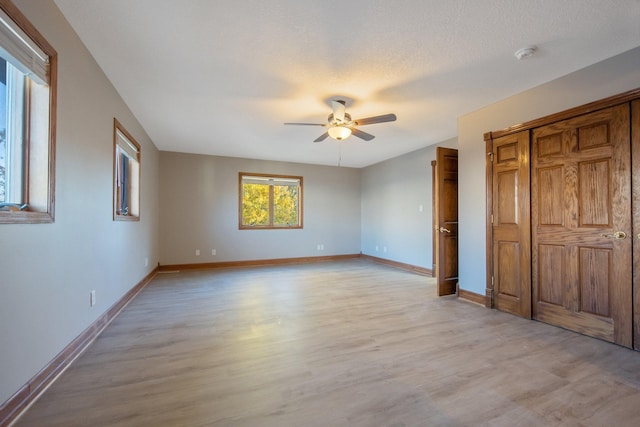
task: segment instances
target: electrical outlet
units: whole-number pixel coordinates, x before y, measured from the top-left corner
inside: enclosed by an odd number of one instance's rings
[[[420,204],[418,208],[419,213],[420,212],[423,212],[424,208],[422,204]]]
[[[378,252],[379,251],[379,247],[377,244],[375,247],[375,251]]]
[[[211,256],[216,256],[217,252],[216,249],[212,249],[211,254],[213,255]]]
[[[200,251],[201,250],[197,249],[195,251],[195,256],[200,256]]]
[[[93,307],[96,303],[96,292],[97,291],[93,290],[91,291],[90,292],[90,306]]]
[[[149,264],[149,260],[148,257],[145,257],[144,261],[144,265],[146,268]]]
[[[383,252],[386,253],[387,252],[387,248],[385,245],[383,248]]]

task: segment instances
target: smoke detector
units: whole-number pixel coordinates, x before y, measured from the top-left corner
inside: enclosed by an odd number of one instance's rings
[[[529,47],[525,47],[518,50],[514,53],[514,56],[519,60],[527,59],[528,58],[534,55],[537,49],[534,45]]]

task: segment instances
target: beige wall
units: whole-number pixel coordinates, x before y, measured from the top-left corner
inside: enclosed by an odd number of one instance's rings
[[[59,60],[55,224],[0,225],[0,404],[6,400],[51,360],[81,332],[148,273],[159,260],[157,198],[158,152],[120,97],[69,26],[53,2],[36,0],[16,0],[15,3],[58,52]],[[115,116],[142,146],[141,222],[112,222],[112,178],[113,120]],[[89,307],[89,292],[96,289],[97,306]],[[149,258],[149,267],[144,265],[145,256]]]
[[[485,162],[486,156],[483,136],[485,132],[499,130],[520,123],[528,121],[640,87],[640,47],[552,81],[501,101],[459,118],[458,124],[459,162],[459,209],[460,213],[459,236],[459,266],[460,288],[485,295],[485,238]]]
[[[360,253],[360,173],[359,169],[186,154],[160,152],[160,206],[161,264],[203,263],[212,262],[355,254]],[[299,176],[303,177],[304,228],[288,230],[238,230],[238,176],[239,172],[278,174]],[[317,250],[318,244],[324,245],[324,251]],[[195,255],[195,249],[200,249],[200,256]],[[216,249],[216,255],[212,256],[212,249]]]

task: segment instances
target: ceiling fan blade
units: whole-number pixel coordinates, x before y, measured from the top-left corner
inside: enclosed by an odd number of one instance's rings
[[[329,135],[328,132],[326,132],[312,142],[316,142],[315,143],[324,141]]]
[[[312,126],[326,126],[326,124],[312,123],[284,123],[284,125],[295,125]]]
[[[359,119],[353,121],[354,125],[360,126],[379,123],[395,121],[397,118],[395,114],[387,114],[383,115],[371,117]]]
[[[353,127],[350,127],[352,134],[353,135],[366,141],[369,141],[375,138],[375,136],[368,133],[362,131]]]
[[[333,116],[336,121],[340,122],[344,122],[345,116],[345,101],[339,100],[332,100]]]

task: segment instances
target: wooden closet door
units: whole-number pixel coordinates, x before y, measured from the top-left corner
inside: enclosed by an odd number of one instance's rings
[[[496,309],[518,315],[527,318],[531,318],[531,250],[530,223],[529,130],[516,133],[493,140],[492,155],[492,204],[493,285],[494,305]]]
[[[532,260],[533,318],[628,347],[632,344],[632,255],[630,137],[629,105],[625,104],[534,129],[532,136]]]

